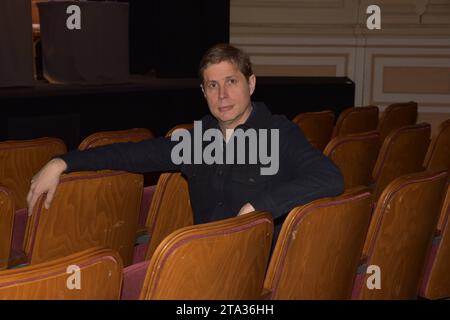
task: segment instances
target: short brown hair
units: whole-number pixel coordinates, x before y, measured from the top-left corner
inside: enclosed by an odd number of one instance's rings
[[[200,62],[199,69],[199,78],[203,84],[204,79],[203,74],[206,68],[213,64],[217,64],[224,61],[227,61],[235,65],[246,78],[248,80],[253,73],[250,58],[244,51],[229,44],[224,43],[215,45],[206,51],[202,58]]]

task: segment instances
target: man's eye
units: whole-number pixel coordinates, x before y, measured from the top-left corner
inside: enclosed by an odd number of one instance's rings
[[[210,83],[206,86],[210,89],[213,89],[217,87],[217,84],[215,83]]]
[[[228,79],[228,83],[232,85],[234,85],[238,83],[238,80],[233,78],[232,79]]]

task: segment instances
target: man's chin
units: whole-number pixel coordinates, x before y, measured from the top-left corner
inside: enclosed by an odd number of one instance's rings
[[[223,125],[228,126],[232,124],[235,120],[235,118],[231,117],[221,117],[217,119],[219,120],[219,122]]]

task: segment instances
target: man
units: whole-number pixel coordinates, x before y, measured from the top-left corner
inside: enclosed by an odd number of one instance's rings
[[[212,115],[204,117],[200,123],[203,130],[216,129],[220,134],[225,153],[230,154],[229,145],[237,132],[258,132],[258,146],[265,147],[265,142],[277,161],[275,173],[262,174],[263,162],[249,163],[250,154],[242,156],[238,150],[230,160],[245,159],[246,163],[218,161],[212,164],[195,161],[175,162],[173,150],[178,144],[169,138],[157,138],[137,143],[123,143],[110,145],[84,151],[74,151],[52,160],[37,173],[33,179],[27,199],[30,212],[41,194],[47,192],[45,207],[49,208],[62,172],[109,169],[136,172],[179,170],[188,178],[191,201],[195,223],[204,223],[260,210],[271,212],[279,229],[285,215],[295,207],[322,197],[339,195],[344,189],[343,178],[338,168],[319,151],[309,144],[298,127],[284,116],[273,116],[264,104],[251,102],[250,98],[255,89],[256,78],[252,71],[249,57],[242,51],[228,44],[221,44],[213,47],[206,52],[201,61],[199,71],[202,90]],[[268,132],[275,133],[270,141],[262,140],[262,134]],[[251,151],[255,144],[247,141],[244,151]],[[192,151],[198,151],[198,147],[193,144]],[[206,141],[202,141],[201,152]]]

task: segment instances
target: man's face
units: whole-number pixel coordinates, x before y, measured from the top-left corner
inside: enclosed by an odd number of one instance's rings
[[[254,75],[250,76],[248,82],[246,78],[235,65],[226,61],[208,66],[204,71],[203,76],[204,80],[202,89],[208,104],[211,113],[219,122],[221,128],[234,129],[237,125],[244,124],[251,112],[251,102],[250,98],[255,88],[256,79]]]

